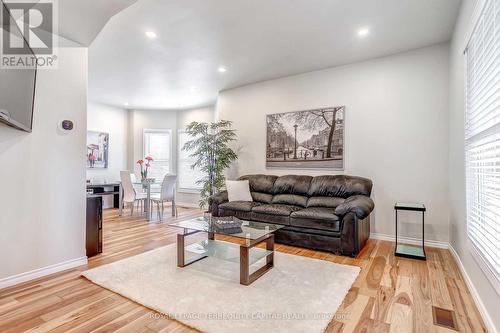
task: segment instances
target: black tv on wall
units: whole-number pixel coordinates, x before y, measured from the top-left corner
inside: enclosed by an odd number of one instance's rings
[[[31,132],[33,123],[33,115],[37,69],[36,68],[6,68],[0,65],[0,121],[10,126],[24,131]],[[4,41],[7,34],[14,34],[16,38],[24,43],[23,48],[29,50],[29,53],[34,57],[35,55],[24,38],[21,32],[13,20],[4,19],[3,15],[0,15],[0,32]],[[3,11],[9,11],[2,1]],[[2,58],[9,55],[2,54]]]

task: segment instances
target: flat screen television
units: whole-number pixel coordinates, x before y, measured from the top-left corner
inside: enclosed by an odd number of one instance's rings
[[[6,68],[0,67],[0,121],[15,128],[28,132],[32,132],[33,115],[35,92],[36,76],[37,72],[36,68],[24,69],[26,68]],[[13,20],[4,20],[0,14],[0,32],[5,41],[6,34],[14,34],[16,38],[24,43],[23,47],[29,49],[30,53],[34,56],[33,52],[24,38],[21,32]],[[3,10],[8,10],[2,1]]]

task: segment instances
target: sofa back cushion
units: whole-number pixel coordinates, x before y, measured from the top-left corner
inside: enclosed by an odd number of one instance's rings
[[[260,192],[251,192],[252,197],[254,202],[259,202],[267,204],[271,203],[273,199],[273,195],[271,194]]]
[[[278,194],[273,197],[272,202],[274,204],[284,204],[297,206],[306,207],[307,205],[308,197],[299,195],[291,194]]]
[[[250,190],[253,192],[260,192],[264,193],[273,194],[273,187],[275,182],[278,177],[271,175],[255,174],[257,175],[246,175],[239,177],[239,180],[249,180]]]
[[[255,174],[257,175],[246,175],[239,177],[239,180],[248,180],[249,182],[251,194],[254,201],[268,204],[272,202],[274,190],[274,183],[278,177],[271,175]]]
[[[272,175],[255,174],[242,176],[238,180],[248,180],[253,201],[267,204],[272,203],[288,204],[305,207],[324,207],[335,208],[345,199],[351,196],[358,195],[370,196],[372,188],[372,184],[371,180],[360,177],[341,175],[327,175],[314,177],[302,175],[288,175],[279,177]]]
[[[313,197],[332,197],[347,198],[356,195],[361,195],[370,196],[372,187],[372,181],[368,179],[360,177],[341,175],[325,175],[314,177],[311,182],[308,193],[308,196]]]
[[[307,202],[307,207],[320,207],[331,208],[335,208],[344,202],[345,200],[344,198],[336,197],[330,197],[317,196],[313,197],[310,197]]]
[[[295,195],[308,196],[309,186],[310,188],[311,180],[314,178],[310,176],[296,175],[288,175],[284,176],[278,177],[274,183],[274,195],[285,194],[291,194]]]

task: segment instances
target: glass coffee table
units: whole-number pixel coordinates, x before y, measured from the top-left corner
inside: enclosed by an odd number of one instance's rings
[[[272,224],[234,219],[242,223],[239,227],[225,230],[220,228],[220,223],[227,220],[227,218],[205,217],[201,217],[193,219],[179,222],[169,225],[183,229],[183,233],[177,235],[177,263],[178,267],[184,267],[209,256],[238,263],[239,261],[240,269],[240,283],[243,285],[249,285],[259,278],[273,267],[274,261],[274,232],[282,228],[282,225]],[[235,237],[246,240],[242,245],[223,241],[215,240],[215,234],[220,235]],[[196,234],[202,232],[207,233],[207,239],[203,239],[197,242],[187,245],[186,240],[188,236]],[[265,264],[251,273],[250,267],[259,261],[265,259]],[[266,243],[265,249],[255,247],[262,243]]]

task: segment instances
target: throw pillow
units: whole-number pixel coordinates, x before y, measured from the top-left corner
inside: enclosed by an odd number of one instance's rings
[[[253,201],[250,191],[249,182],[248,180],[234,181],[226,180],[226,187],[228,195],[228,202],[235,201]]]

